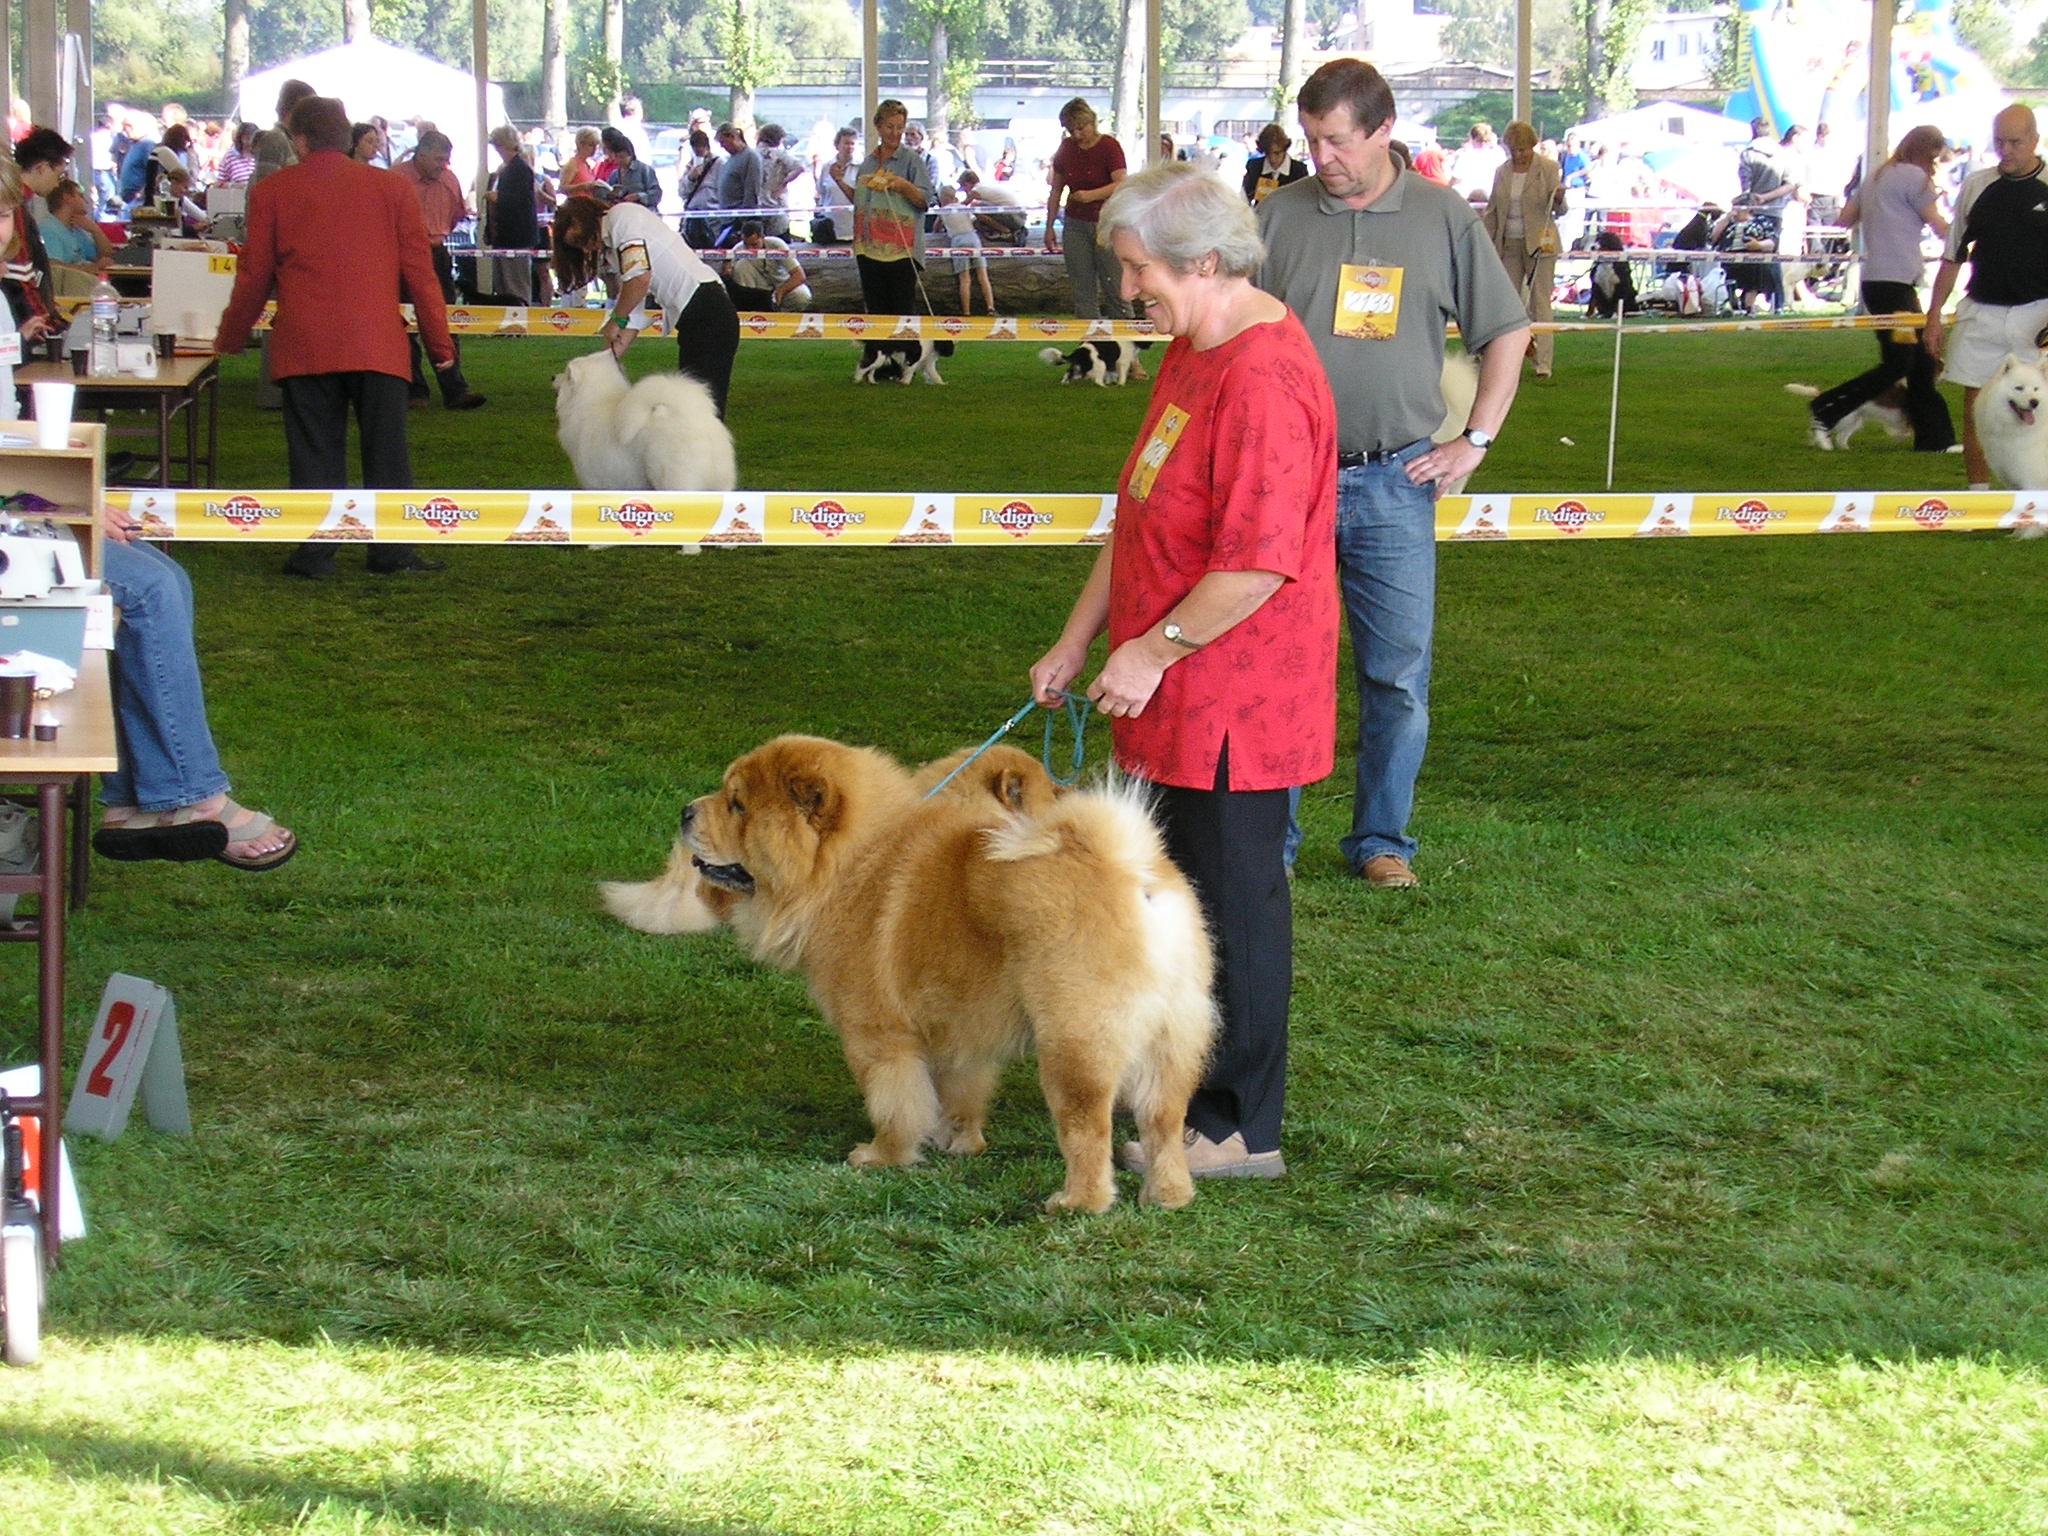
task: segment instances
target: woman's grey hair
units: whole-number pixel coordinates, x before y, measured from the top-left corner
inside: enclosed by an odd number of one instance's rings
[[[1214,254],[1219,273],[1242,277],[1254,276],[1266,256],[1251,207],[1237,189],[1226,185],[1219,176],[1191,162],[1165,162],[1124,178],[1104,206],[1097,240],[1106,247],[1118,230],[1127,231],[1152,258],[1183,274],[1193,271],[1203,258]]]

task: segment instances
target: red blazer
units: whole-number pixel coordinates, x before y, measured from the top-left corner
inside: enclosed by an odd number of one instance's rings
[[[439,365],[455,357],[442,294],[416,198],[397,177],[327,149],[266,178],[249,194],[243,245],[231,298],[220,322],[215,350],[226,355],[242,352],[266,302],[275,294],[277,306],[269,352],[272,378],[347,372],[378,372],[410,379],[411,365],[405,324],[400,311],[401,293],[415,305],[418,328],[430,358]]]

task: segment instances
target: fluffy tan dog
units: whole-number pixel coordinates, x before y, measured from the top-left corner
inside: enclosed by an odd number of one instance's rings
[[[664,932],[727,922],[757,959],[802,973],[829,1024],[837,1031],[875,1132],[848,1156],[857,1167],[915,1163],[926,1143],[956,1154],[982,1151],[987,1099],[1004,1064],[1033,1048],[1068,1174],[1046,1208],[1103,1211],[1114,1202],[1110,1113],[1119,1099],[1134,1112],[1147,1156],[1142,1202],[1176,1208],[1194,1198],[1180,1134],[1213,1035],[1212,958],[1198,903],[1136,796],[1111,790],[1053,796],[1029,758],[971,769],[938,797],[920,798],[954,760],[912,774],[880,752],[794,735],[773,740],[731,764],[719,789],[685,808],[684,833],[696,878],[687,897],[642,898],[649,887],[611,888],[607,900],[627,922]],[[681,885],[678,859],[652,888]]]

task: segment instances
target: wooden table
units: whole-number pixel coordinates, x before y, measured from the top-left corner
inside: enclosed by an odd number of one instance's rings
[[[68,851],[73,898],[82,905],[90,832],[86,795],[91,774],[113,772],[118,764],[109,679],[109,652],[86,650],[75,688],[36,707],[54,712],[59,728],[56,741],[0,739],[0,782],[35,786],[39,813],[40,869],[29,875],[0,875],[0,893],[35,895],[37,913],[0,934],[0,942],[33,942],[38,949],[39,1092],[31,1099],[16,1099],[17,1110],[39,1117],[40,1215],[46,1259],[54,1263],[59,1241],[59,1171],[62,1101],[60,1082],[63,1020],[66,845],[64,822],[67,809],[73,817]]]
[[[76,376],[68,365],[43,361],[18,365],[13,373],[16,386],[24,389],[36,382],[66,382],[78,386],[74,415],[96,410],[103,419],[110,410],[142,410],[154,405],[157,412],[157,486],[171,487],[171,430],[174,417],[185,414],[185,444],[182,459],[183,483],[194,487],[214,485],[216,476],[218,428],[218,358],[209,354],[159,359],[157,376],[148,378],[125,375],[97,378]],[[198,420],[202,401],[206,407],[207,422],[204,460],[200,457]],[[113,429],[108,431],[143,431],[147,429]]]

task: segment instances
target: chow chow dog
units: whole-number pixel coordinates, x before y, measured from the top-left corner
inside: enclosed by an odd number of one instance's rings
[[[864,1096],[874,1135],[848,1154],[858,1168],[915,1163],[926,1145],[961,1155],[982,1151],[987,1101],[1005,1063],[1033,1050],[1067,1173],[1046,1209],[1102,1212],[1114,1202],[1110,1115],[1119,1101],[1134,1113],[1147,1160],[1140,1201],[1173,1209],[1194,1198],[1182,1141],[1184,1116],[1215,1032],[1210,945],[1194,890],[1170,861],[1146,807],[1134,792],[1107,788],[1054,795],[1034,763],[1027,774],[1002,758],[924,798],[955,758],[913,773],[882,753],[818,738],[785,735],[741,756],[726,770],[719,788],[685,806],[679,854],[650,886],[607,888],[611,908],[631,924],[671,932],[727,924],[756,959],[803,974]]]
[[[737,486],[736,460],[731,434],[717,413],[709,389],[698,380],[679,374],[654,374],[630,384],[609,349],[574,357],[555,379],[559,442],[569,457],[580,485],[587,489],[724,492]]]

